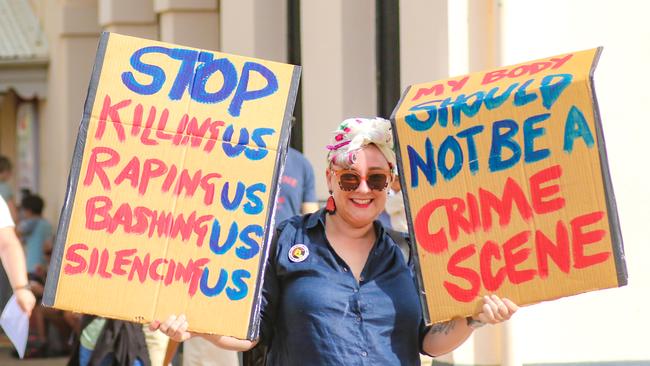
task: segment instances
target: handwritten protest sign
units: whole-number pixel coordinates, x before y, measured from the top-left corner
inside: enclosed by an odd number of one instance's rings
[[[288,142],[290,123],[300,71],[296,66],[201,50],[114,34],[104,33],[101,39],[72,163],[67,194],[47,282],[44,303],[57,308],[140,322],[166,318],[171,314],[186,313],[192,330],[251,339],[256,337],[261,273],[272,231],[272,217],[278,182]]]
[[[592,81],[592,76],[601,48],[539,60],[436,82],[413,85],[404,94],[392,117],[399,152],[401,182],[404,188],[411,235],[415,240],[425,312],[432,323],[477,313],[481,295],[496,293],[523,305],[598,289],[625,285],[627,280],[621,237],[608,168],[602,131]]]

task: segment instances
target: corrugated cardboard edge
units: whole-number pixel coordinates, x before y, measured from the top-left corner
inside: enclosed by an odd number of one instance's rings
[[[599,60],[603,47],[598,47],[593,60],[589,75],[589,79],[594,109],[594,121],[599,151],[601,169],[603,184],[605,189],[611,239],[619,287],[626,285],[628,276],[626,267],[622,236],[621,232],[614,191],[611,179],[603,130],[593,79],[594,72]]]
[[[390,118],[391,122],[397,162],[398,170],[405,210],[406,212],[409,234],[410,238],[409,243],[411,251],[411,258],[414,264],[419,296],[424,319],[427,325],[431,323],[427,300],[423,281],[418,252],[418,247],[415,242],[415,237],[412,217],[406,185],[404,166],[401,154],[401,150],[399,140],[397,133],[397,122],[396,117],[399,109],[412,86],[408,86],[402,95],[392,113]]]
[[[43,305],[52,307],[56,299],[56,292],[58,284],[69,225],[79,177],[86,140],[100,76],[110,34],[106,32],[102,32],[99,42],[97,54],[84,106],[84,111],[82,120],[79,127],[78,137],[76,143],[73,155],[64,204],[61,211],[57,233],[49,267],[45,289],[43,297]]]
[[[277,195],[279,192],[280,178],[283,173],[288,149],[291,131],[293,112],[297,96],[301,70],[301,66],[294,66],[290,88],[286,103],[284,116],[280,138],[278,144],[278,152],[276,156],[275,167],[273,177],[273,181],[277,183],[269,194],[269,200],[267,204],[269,214],[266,219],[265,230],[267,234],[265,242],[262,247],[262,251],[258,268],[258,277],[256,283],[256,291],[254,295],[252,308],[250,316],[247,340],[252,340],[257,339],[259,335],[261,316],[260,317],[262,290],[264,283],[264,275],[274,233],[275,206],[277,201]]]

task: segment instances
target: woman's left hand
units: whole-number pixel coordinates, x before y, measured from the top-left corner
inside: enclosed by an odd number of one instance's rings
[[[486,295],[484,298],[484,303],[479,314],[474,316],[474,318],[479,320],[484,323],[492,324],[496,324],[510,319],[519,308],[517,305],[507,298],[501,298],[496,295]]]

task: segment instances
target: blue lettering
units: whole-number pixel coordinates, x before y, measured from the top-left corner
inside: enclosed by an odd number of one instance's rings
[[[209,297],[213,297],[218,295],[222,292],[226,285],[228,275],[227,270],[221,269],[218,279],[214,287],[210,288],[208,284],[209,274],[209,268],[204,268],[200,283],[200,289],[203,294]]]
[[[495,96],[499,89],[498,87],[491,89],[487,94],[484,100],[485,105],[488,110],[491,110],[499,107],[509,98],[511,94],[514,90],[520,83],[515,83],[511,84],[505,92],[499,96]]]
[[[252,132],[251,140],[260,148],[255,150],[248,148],[245,150],[245,154],[248,159],[253,160],[260,160],[264,158],[268,153],[268,149],[266,149],[266,144],[262,137],[265,136],[269,136],[274,134],[275,130],[271,128],[257,128]]]
[[[237,287],[235,288],[228,287],[226,290],[226,293],[229,299],[234,301],[239,300],[245,298],[248,292],[248,288],[247,284],[242,280],[244,279],[251,278],[251,274],[247,271],[242,269],[239,269],[232,272],[232,279],[233,285]]]
[[[594,146],[594,138],[590,130],[584,115],[576,106],[572,106],[568,114],[565,125],[564,142],[564,152],[571,153],[573,149],[574,141],[577,138],[582,138],[589,149]]]
[[[483,91],[477,91],[467,97],[463,94],[458,95],[455,100],[452,107],[452,122],[454,126],[460,126],[460,118],[461,112],[466,116],[470,118],[476,115],[480,109],[481,105],[482,105],[485,94]],[[473,96],[475,100],[470,106],[468,102]]]
[[[249,143],[249,134],[246,128],[241,129],[238,143],[233,145],[232,140],[234,129],[233,125],[229,125],[224,132],[223,137],[223,141],[222,146],[224,151],[228,157],[235,157],[241,154]]]
[[[162,47],[153,46],[149,47],[145,47],[133,53],[130,59],[130,64],[135,70],[152,77],[151,84],[141,84],[137,81],[135,79],[132,72],[124,72],[121,76],[124,85],[132,91],[139,94],[146,95],[151,95],[157,93],[162,87],[166,79],[165,73],[163,69],[157,66],[145,63],[140,60],[142,56],[149,53],[167,53],[169,49]]]
[[[514,97],[514,106],[522,106],[527,104],[537,99],[538,97],[535,93],[528,94],[526,89],[534,80],[532,79],[527,81],[519,87]]]
[[[240,246],[236,249],[236,254],[239,258],[243,260],[247,260],[253,258],[259,252],[260,244],[254,239],[249,236],[252,234],[256,235],[260,240],[263,236],[264,232],[262,226],[253,224],[245,227],[241,232],[239,236],[240,240],[248,247]]]
[[[548,75],[543,78],[541,82],[540,90],[542,97],[542,103],[545,108],[549,110],[552,106],[557,100],[566,87],[571,83],[572,79],[572,74],[558,74],[556,75]],[[562,78],[553,84],[551,84],[554,78]]]
[[[238,229],[238,225],[234,220],[231,225],[228,236],[226,240],[223,245],[219,245],[219,241],[221,229],[220,224],[216,218],[213,222],[210,239],[210,248],[212,252],[218,255],[222,255],[226,253],[234,244],[237,239]]]
[[[222,189],[221,194],[221,203],[224,208],[231,211],[235,210],[240,204],[242,200],[244,193],[245,185],[241,182],[237,182],[237,186],[234,198],[231,200],[229,199],[230,193],[229,195],[230,182],[225,182]]]
[[[200,65],[196,70],[196,82],[192,88],[192,99],[202,103],[214,104],[223,101],[230,95],[237,84],[237,72],[231,61],[225,58],[221,58]],[[206,84],[215,72],[220,72],[223,78],[223,84],[219,90],[211,93],[206,91]]]
[[[463,154],[460,146],[456,140],[453,136],[447,136],[441,145],[438,154],[438,168],[445,180],[451,180],[459,172],[462,167],[463,158]],[[447,168],[446,162],[447,158],[447,152],[450,151],[453,153],[453,163],[451,168]]]
[[[423,172],[427,180],[432,187],[436,182],[436,176],[433,147],[429,138],[427,136],[425,143],[426,163],[412,146],[407,145],[407,149],[409,158],[409,164],[411,171],[411,187],[418,187],[419,182],[418,179],[418,168]]]
[[[480,125],[477,125],[460,132],[457,135],[457,137],[462,138],[466,138],[468,154],[468,161],[471,173],[474,174],[478,171],[479,165],[475,143],[474,139],[474,135],[478,134],[484,130],[484,126]]]
[[[513,120],[507,119],[494,122],[492,133],[492,144],[489,159],[489,167],[492,172],[499,171],[512,167],[521,158],[521,148],[513,138],[516,134],[518,130],[518,124]],[[512,153],[511,157],[504,160],[502,155],[502,151],[504,147],[509,149]],[[502,134],[500,132],[501,128],[509,128],[506,132]]]
[[[252,62],[246,62],[243,67],[241,78],[238,85],[228,110],[229,114],[236,117],[240,115],[241,108],[244,101],[259,99],[270,95],[276,92],[278,88],[277,78],[273,72],[264,66],[260,64]],[[249,79],[251,71],[255,71],[265,79],[266,79],[266,84],[262,89],[256,90],[248,90]]]
[[[170,50],[169,56],[174,59],[180,60],[182,61],[175,81],[169,93],[169,98],[172,100],[177,100],[181,99],[186,90],[189,88],[193,80],[194,71],[197,60],[199,56],[198,51],[194,50],[177,48]]]
[[[264,205],[262,200],[255,192],[259,192],[263,193],[266,192],[266,185],[263,183],[256,183],[246,188],[246,196],[249,202],[244,205],[244,212],[250,215],[255,215],[260,213],[263,211]]]
[[[526,163],[530,163],[544,159],[550,155],[549,149],[534,150],[534,142],[537,138],[545,135],[546,129],[542,127],[538,128],[535,128],[535,124],[543,121],[549,118],[551,114],[547,113],[545,114],[541,114],[530,117],[525,120],[523,129],[524,141],[524,159]]]

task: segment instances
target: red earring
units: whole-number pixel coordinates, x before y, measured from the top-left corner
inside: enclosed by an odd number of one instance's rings
[[[330,196],[327,200],[325,210],[330,214],[335,214],[336,210],[336,205],[331,191],[330,192]]]

